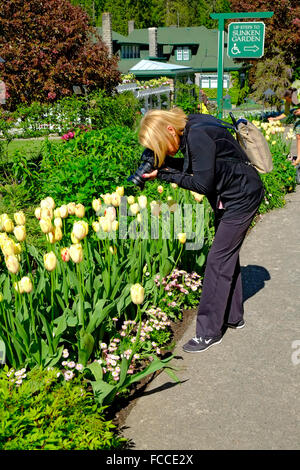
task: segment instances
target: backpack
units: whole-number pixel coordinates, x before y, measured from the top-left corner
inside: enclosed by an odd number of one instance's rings
[[[237,142],[240,148],[246,156],[252,166],[254,166],[259,173],[268,173],[272,171],[273,165],[272,156],[267,141],[259,129],[253,124],[245,118],[240,118],[237,122],[231,111],[229,114],[233,123],[232,125],[219,119],[215,119],[215,122],[212,121],[201,124],[196,124],[190,127],[215,126],[230,129],[235,131],[237,136]]]

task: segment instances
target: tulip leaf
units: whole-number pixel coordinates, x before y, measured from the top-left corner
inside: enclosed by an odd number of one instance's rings
[[[52,367],[57,364],[60,359],[61,358],[64,347],[64,345],[63,345],[58,349],[54,355],[50,356],[49,355],[45,361],[44,367]]]
[[[127,357],[123,357],[121,362],[120,371],[120,378],[118,384],[118,388],[121,388],[126,378],[129,365],[129,361],[125,358]]]
[[[155,358],[145,369],[127,378],[126,379],[123,384],[123,387],[127,387],[134,382],[139,381],[148,375],[153,373],[157,371],[158,370],[166,368],[171,369],[178,370],[178,368],[167,366],[165,365],[175,356],[171,355],[168,358],[160,360],[157,356],[154,356]],[[175,380],[179,383],[180,381],[176,376],[174,373]]]
[[[103,370],[101,365],[96,361],[86,366],[86,369],[89,369],[92,373],[96,381],[101,380],[102,380],[103,376]]]
[[[92,335],[89,333],[85,332],[80,334],[80,347],[78,353],[78,361],[85,366],[93,350],[94,344],[94,339]]]
[[[101,406],[104,402],[105,398],[109,396],[113,391],[115,393],[113,393],[114,395],[117,391],[117,387],[113,385],[109,384],[103,380],[98,380],[91,383],[93,390],[95,399]]]
[[[3,295],[4,299],[8,302],[11,302],[12,298],[10,282],[10,278],[7,276],[4,283],[3,290]]]

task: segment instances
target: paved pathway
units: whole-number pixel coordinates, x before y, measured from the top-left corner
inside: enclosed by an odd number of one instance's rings
[[[182,369],[176,373],[182,382],[175,385],[164,371],[150,383],[142,397],[138,399],[125,423],[123,435],[132,440],[132,449],[166,450],[227,449],[300,449],[300,405],[299,400],[300,349],[300,185],[297,191],[286,196],[287,206],[264,215],[246,238],[241,251],[241,261],[244,290],[246,327],[241,330],[227,330],[221,344],[214,346],[204,353],[189,354],[182,351],[182,345],[195,334],[195,320],[188,328],[173,353],[178,357],[171,362]],[[298,347],[294,350],[292,344],[298,339]],[[292,353],[298,363],[293,364]]]

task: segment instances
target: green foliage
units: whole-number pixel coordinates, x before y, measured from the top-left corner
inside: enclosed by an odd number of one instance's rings
[[[64,381],[58,368],[46,371],[37,368],[28,373],[20,386],[15,385],[11,381],[13,374],[7,377],[8,369],[6,366],[0,373],[0,450],[108,450],[122,447],[125,439],[118,437],[114,426],[111,421],[105,421],[104,410],[94,402],[93,395],[89,389],[86,381],[81,378],[74,379],[70,382]]]

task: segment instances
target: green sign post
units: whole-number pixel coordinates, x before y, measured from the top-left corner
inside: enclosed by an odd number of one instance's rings
[[[265,24],[262,22],[235,22],[229,24],[228,28],[227,53],[229,57],[236,58],[259,58],[263,56],[264,50]]]
[[[269,18],[273,16],[273,12],[242,12],[238,13],[211,13],[210,15],[212,19],[218,19],[218,29],[219,33],[218,40],[218,87],[217,94],[218,116],[220,118],[222,118],[223,112],[223,81],[224,47],[224,38],[225,20],[228,19],[256,18]],[[243,55],[238,57],[244,57]],[[254,56],[248,56],[249,58]],[[237,57],[237,54],[234,56]]]

